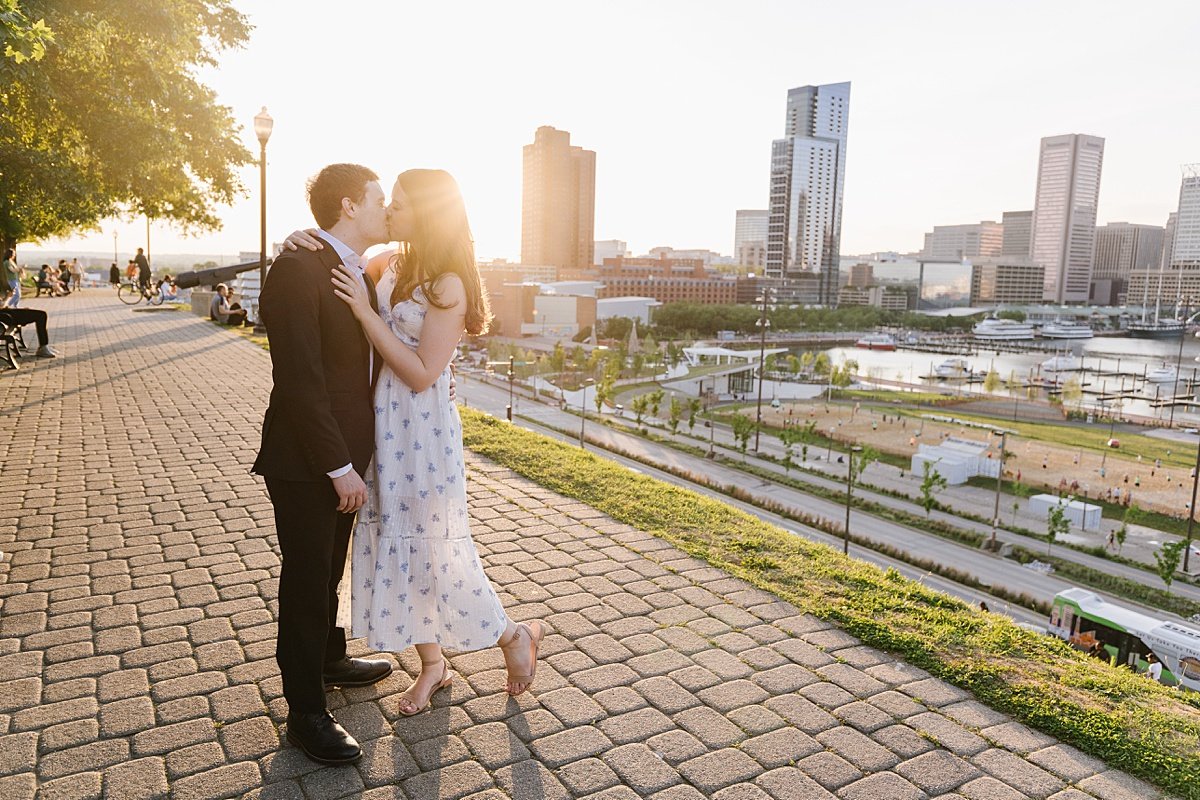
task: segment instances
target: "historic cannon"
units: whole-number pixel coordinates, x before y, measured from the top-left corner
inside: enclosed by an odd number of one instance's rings
[[[175,285],[181,289],[202,286],[213,286],[217,284],[229,282],[237,275],[260,267],[259,261],[244,263],[181,273],[174,278]],[[267,262],[268,266],[272,260],[268,258]]]

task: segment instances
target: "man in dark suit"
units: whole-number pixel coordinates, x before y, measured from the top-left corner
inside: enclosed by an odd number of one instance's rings
[[[337,764],[354,762],[362,756],[358,744],[326,710],[325,686],[363,686],[381,680],[393,670],[390,661],[347,658],[345,632],[336,625],[338,584],[343,571],[354,515],[366,500],[365,472],[374,452],[373,386],[381,363],[347,304],[335,296],[330,272],[343,263],[364,280],[375,304],[374,286],[363,270],[362,251],[388,238],[384,195],[374,171],[353,164],[328,165],[308,183],[309,203],[326,246],[317,251],[286,251],[273,262],[260,299],[260,311],[268,329],[274,384],[263,426],[262,446],[252,471],[264,476],[274,510],[283,563],[280,580],[277,655],[288,705],[287,738],[317,762]]]

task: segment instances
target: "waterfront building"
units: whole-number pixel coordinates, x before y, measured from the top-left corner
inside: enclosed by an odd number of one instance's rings
[[[523,263],[548,264],[564,269],[582,269],[594,265],[595,153],[570,144],[570,133],[547,126],[537,128],[534,143],[524,146],[523,151],[522,239],[521,259]]]
[[[1045,268],[1043,300],[1057,304],[1086,303],[1090,295],[1097,209],[1103,160],[1104,138],[1082,134],[1068,134],[1042,138],[1041,143],[1033,220],[1031,253],[1034,263]]]
[[[1012,256],[1027,257],[1031,254],[1033,210],[1003,212],[1002,219],[1002,244],[1000,256]]]
[[[965,259],[990,258],[1001,255],[1003,243],[1003,224],[992,221],[983,221],[979,223],[954,225],[935,226],[931,232],[925,234],[924,245],[920,255],[923,259],[939,261],[961,261]]]
[[[735,263],[749,267],[765,267],[766,257],[769,210],[736,210],[734,248],[733,252]]]
[[[838,302],[838,306],[868,306],[891,310],[903,311],[909,309],[909,300],[910,294],[904,287],[895,285],[859,287],[848,285],[840,288]]]
[[[1176,269],[1186,267],[1200,267],[1200,163],[1184,165],[1173,239],[1171,259],[1169,266]]]
[[[1170,212],[1165,227],[1164,239],[1162,255],[1160,264],[1163,269],[1170,266],[1173,255],[1173,248],[1177,217],[1177,212]]]
[[[817,304],[830,305],[836,303],[850,94],[850,82],[793,88],[788,93],[784,137],[772,143],[766,270],[767,277],[783,279],[789,287],[786,293],[794,298],[809,297],[815,282]]]
[[[848,285],[852,287],[863,288],[871,286],[875,284],[874,273],[874,268],[872,264],[868,262],[859,262],[852,265],[850,269]]]
[[[598,240],[594,242],[593,255],[593,266],[600,266],[606,258],[624,257],[630,255],[627,245],[627,241],[615,240]]]
[[[1125,296],[1130,273],[1136,270],[1148,270],[1158,267],[1162,257],[1164,229],[1160,226],[1114,222],[1097,228],[1089,303],[1097,305],[1118,305]]]
[[[1045,269],[1027,258],[1011,257],[1000,257],[971,264],[971,272],[969,304],[973,307],[986,306],[1039,304],[1042,300]]]

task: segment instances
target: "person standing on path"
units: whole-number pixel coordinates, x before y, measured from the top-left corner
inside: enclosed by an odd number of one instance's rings
[[[353,635],[366,637],[371,648],[398,652],[415,645],[423,668],[414,683],[400,695],[399,712],[408,717],[429,708],[433,693],[450,685],[453,677],[441,648],[472,652],[498,644],[507,666],[507,691],[512,697],[524,693],[535,680],[538,651],[546,630],[541,622],[515,623],[508,616],[485,573],[470,532],[461,420],[450,397],[451,361],[464,332],[477,336],[486,330],[490,314],[476,263],[465,207],[456,181],[443,170],[416,169],[400,174],[393,188],[389,216],[391,239],[402,242],[400,251],[384,253],[370,260],[368,276],[380,278],[378,309],[364,286],[346,268],[332,270],[336,293],[353,311],[384,364],[375,393],[375,462],[367,481],[367,500],[355,526],[351,573]],[[292,244],[319,245],[299,231],[288,238]]]
[[[262,445],[252,471],[263,476],[272,502],[283,563],[280,579],[277,655],[288,705],[287,738],[314,760],[330,764],[352,763],[362,757],[361,747],[326,710],[325,686],[368,686],[392,673],[390,661],[347,658],[345,630],[337,626],[338,591],[355,514],[366,500],[365,474],[375,446],[372,392],[380,364],[352,311],[334,293],[329,271],[344,264],[361,276],[361,252],[385,240],[387,231],[384,195],[374,172],[357,164],[335,164],[324,168],[308,184],[308,201],[329,249],[285,252],[275,261],[263,288],[259,306],[268,330],[274,382],[263,425]],[[374,288],[365,277],[364,290],[374,303]]]
[[[3,259],[0,263],[0,301],[0,308],[17,308],[21,298],[20,287],[20,269],[15,260],[15,251],[11,248],[5,248],[3,255]]]

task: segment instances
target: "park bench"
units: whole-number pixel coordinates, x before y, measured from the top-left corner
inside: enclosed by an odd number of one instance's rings
[[[11,317],[0,310],[0,346],[2,350],[0,354],[0,363],[6,364],[8,368],[15,370],[19,369],[18,358],[20,350],[26,349],[21,327],[13,321]]]

